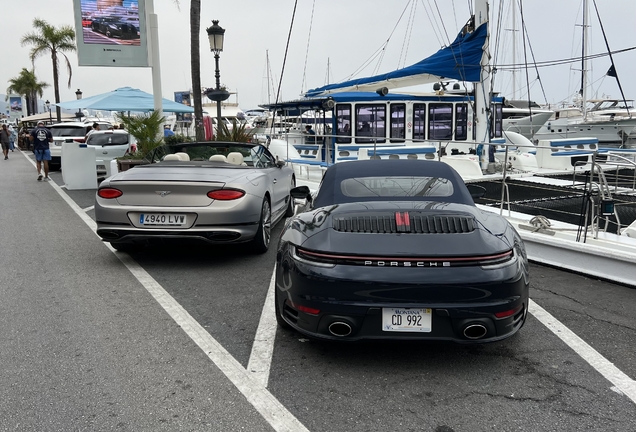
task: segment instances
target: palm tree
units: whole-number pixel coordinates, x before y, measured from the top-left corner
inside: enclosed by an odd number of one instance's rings
[[[37,32],[26,34],[21,40],[22,46],[28,45],[32,45],[30,56],[32,63],[38,57],[47,53],[50,53],[52,61],[55,98],[56,104],[60,102],[59,89],[59,55],[61,54],[65,59],[69,75],[68,84],[69,89],[71,85],[72,71],[70,61],[64,52],[76,52],[75,37],[75,31],[73,27],[69,26],[64,26],[57,28],[36,17],[33,22],[33,27]],[[59,105],[56,110],[57,114],[57,121],[61,122],[61,110]]]
[[[37,107],[38,95],[41,99],[43,95],[43,90],[50,85],[44,82],[39,82],[36,77],[34,71],[30,71],[23,67],[20,73],[17,77],[15,77],[8,80],[9,86],[6,90],[6,94],[16,94],[26,97],[27,115],[31,115],[37,113]],[[7,96],[5,100],[9,97]]]
[[[191,69],[192,89],[195,113],[194,118],[197,141],[203,141],[205,136],[204,133],[203,122],[202,99],[200,65],[200,16],[201,0],[191,0],[190,15],[191,56]]]

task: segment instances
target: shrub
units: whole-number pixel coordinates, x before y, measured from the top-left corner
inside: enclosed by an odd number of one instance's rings
[[[158,112],[151,112],[153,113],[134,116],[126,116],[122,113],[116,114],[117,121],[123,124],[125,129],[137,139],[137,154],[142,158],[155,148],[163,143],[163,134],[162,125],[166,117],[160,116]]]

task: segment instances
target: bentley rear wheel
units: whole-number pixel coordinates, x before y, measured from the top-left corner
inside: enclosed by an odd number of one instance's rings
[[[284,216],[286,217],[290,217],[294,215],[294,201],[293,197],[289,194],[288,202],[288,206],[286,212]],[[294,188],[296,185],[295,178],[292,178],[290,189],[290,190]]]
[[[252,247],[255,252],[260,253],[264,253],[268,250],[271,238],[271,207],[267,198],[265,198],[262,205],[261,216],[257,232],[255,237],[252,242]]]

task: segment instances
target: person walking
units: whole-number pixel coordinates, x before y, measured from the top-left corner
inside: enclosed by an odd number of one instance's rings
[[[13,152],[17,143],[18,136],[15,128],[11,125],[9,125],[8,130],[9,128],[10,138],[10,148],[11,152]]]
[[[11,134],[8,129],[6,124],[3,124],[1,129],[0,130],[0,142],[2,149],[4,157],[4,160],[8,160],[8,152],[10,148],[10,140]]]
[[[30,139],[33,143],[33,150],[36,160],[36,164],[38,175],[37,181],[50,181],[49,172],[49,167],[48,163],[51,159],[51,155],[49,147],[49,143],[53,141],[52,135],[49,129],[46,128],[43,121],[39,121],[36,128],[31,133]],[[41,171],[42,165],[44,165],[44,179],[41,172]]]

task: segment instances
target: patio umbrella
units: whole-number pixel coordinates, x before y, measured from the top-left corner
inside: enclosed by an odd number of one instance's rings
[[[86,109],[125,112],[123,111],[141,112],[148,112],[154,110],[154,102],[153,95],[140,90],[129,87],[122,87],[110,92],[81,99],[55,104],[63,109]],[[194,108],[162,98],[162,108],[164,112],[185,113],[194,113]]]

